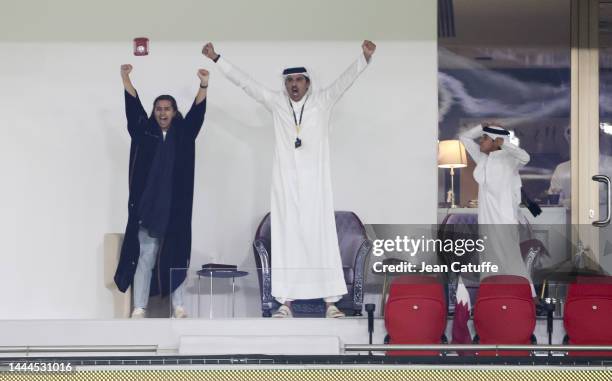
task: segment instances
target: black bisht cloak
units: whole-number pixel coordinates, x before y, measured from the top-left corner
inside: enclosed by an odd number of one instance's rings
[[[193,104],[183,120],[173,120],[171,129],[175,129],[175,152],[171,209],[166,233],[160,242],[160,250],[151,281],[150,296],[160,294],[164,297],[176,289],[184,280],[189,267],[191,251],[191,229],[194,186],[195,140],[202,126],[206,109],[206,99],[199,104]],[[125,91],[125,104],[128,129],[131,138],[129,176],[128,220],[121,251],[119,263],[114,278],[117,288],[124,293],[132,283],[139,259],[140,247],[138,238],[139,224],[138,208],[147,181],[147,177],[159,142],[163,137],[161,129],[154,119],[149,119],[138,97],[134,97]],[[172,281],[170,274],[172,269],[177,269],[172,271]]]

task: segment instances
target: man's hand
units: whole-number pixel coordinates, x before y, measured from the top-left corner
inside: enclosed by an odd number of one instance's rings
[[[209,71],[208,71],[204,69],[199,69],[197,73],[198,77],[199,78],[201,82],[201,86],[208,86],[209,76]]]
[[[122,65],[121,66],[121,76],[124,77],[129,77],[129,75],[131,72],[133,68],[131,64],[124,64]]]
[[[495,139],[495,142],[499,148],[500,147],[504,144],[504,139],[500,137],[499,137]]]
[[[371,57],[375,51],[376,50],[376,46],[373,42],[365,39],[362,45],[362,48],[364,56],[369,63]]]
[[[203,47],[202,52],[202,54],[212,60],[216,60],[217,59],[219,55],[215,52],[213,44],[210,42],[209,42]]]

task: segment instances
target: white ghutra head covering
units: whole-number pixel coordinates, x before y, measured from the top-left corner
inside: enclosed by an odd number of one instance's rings
[[[300,66],[296,66],[294,67],[289,67],[285,68],[282,72],[283,92],[288,96],[285,86],[285,82],[288,77],[300,75],[305,77],[309,82],[308,90],[306,92],[305,96],[313,93],[313,81],[312,74],[308,71],[306,67]]]
[[[501,137],[504,141],[508,141],[510,137],[510,131],[502,127],[491,124],[492,125],[486,124],[481,124],[483,134],[489,137],[494,140]]]
[[[284,69],[282,74],[284,79],[285,78],[292,75],[302,75],[307,78],[310,78],[309,74],[306,68],[304,67],[290,67],[292,68],[288,68]]]

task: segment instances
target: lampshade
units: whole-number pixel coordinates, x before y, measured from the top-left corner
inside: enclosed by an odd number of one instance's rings
[[[438,148],[438,167],[443,168],[459,168],[467,166],[467,159],[465,149],[463,144],[458,140],[443,140],[439,141]]]

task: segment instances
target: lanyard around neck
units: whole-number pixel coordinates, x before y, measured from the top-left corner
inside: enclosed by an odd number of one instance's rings
[[[299,117],[299,122],[298,120],[294,109],[290,99],[289,100],[289,104],[291,109],[295,124],[298,135],[299,133],[301,128],[301,124],[305,105],[308,99],[308,96],[307,96],[301,108],[300,114]]]

